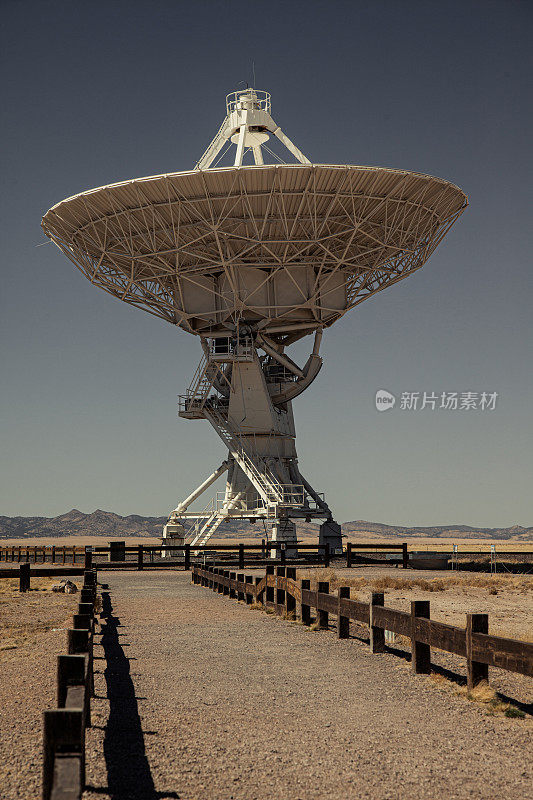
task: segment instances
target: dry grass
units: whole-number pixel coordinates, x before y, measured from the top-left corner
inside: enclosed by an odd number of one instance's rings
[[[494,595],[503,590],[526,591],[533,591],[533,577],[517,575],[502,576],[498,575],[452,575],[448,577],[431,579],[388,576],[373,578],[360,577],[350,578],[338,575],[333,569],[318,569],[298,572],[298,578],[310,579],[312,590],[316,590],[318,581],[327,581],[330,585],[330,590],[334,590],[341,586],[349,586],[359,590],[366,589],[373,591],[395,590],[406,591],[416,589],[429,592],[441,592],[458,588],[475,588],[488,589],[490,594]]]
[[[515,706],[508,702],[503,701],[498,694],[486,681],[482,681],[470,690],[465,685],[459,686],[442,675],[438,673],[433,673],[429,676],[431,681],[444,688],[453,690],[456,694],[466,698],[470,701],[485,707],[486,713],[490,715],[502,715],[509,718],[525,719],[526,716],[524,712]]]
[[[6,578],[0,579],[0,602],[3,600],[22,596],[19,590],[19,578]],[[32,576],[31,581],[30,592],[51,592],[52,585],[58,582],[61,578],[49,578],[45,577],[41,578],[33,578]]]
[[[30,592],[20,593],[18,589],[18,579],[0,579],[0,652],[28,647],[39,641],[48,632],[62,628],[69,615],[73,613],[80,594],[68,595],[53,593],[51,589],[58,578],[32,578]]]

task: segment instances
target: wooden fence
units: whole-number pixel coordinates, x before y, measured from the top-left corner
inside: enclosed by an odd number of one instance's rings
[[[75,564],[84,562],[86,547],[78,546],[24,546],[4,546],[0,547],[0,562],[36,563]]]
[[[91,725],[91,698],[94,694],[93,659],[93,646],[97,579],[95,570],[86,570],[84,574],[84,581],[77,613],[73,615],[73,627],[67,631],[67,654],[58,656],[57,671],[57,709],[44,711],[43,718],[43,761],[42,800],[74,800],[81,798],[85,785],[85,729]]]
[[[50,568],[32,568],[30,562],[23,562],[19,564],[19,569],[8,569],[0,570],[0,578],[14,578],[18,576],[19,580],[19,592],[31,591],[31,577],[71,577],[79,575],[84,575],[87,570],[91,570],[93,567],[92,552],[88,551],[84,555],[84,561],[83,566],[77,567],[58,567],[54,566]]]
[[[105,546],[84,547],[68,546],[18,546],[0,547],[0,562],[9,563],[58,564],[67,566],[86,563],[89,553],[104,568],[128,568],[141,570],[152,565],[155,557],[163,559],[157,562],[157,568],[174,567],[182,564],[187,571],[195,560],[209,558],[218,560],[225,558],[237,561],[240,569],[255,564],[259,561],[277,561],[281,564],[308,561],[328,567],[332,557],[329,544],[319,544],[299,543],[292,548],[283,542],[269,542],[264,539],[255,544],[218,544],[198,546],[184,545],[126,545],[122,542],[112,542]],[[376,561],[360,553],[375,553],[398,554],[392,563],[408,567],[408,543],[391,544],[361,543],[348,543],[344,553],[334,557],[345,559],[347,568],[361,561]],[[0,577],[9,577],[11,573],[0,569]],[[296,560],[290,551],[295,549],[299,552]],[[179,556],[179,563],[172,559]]]
[[[350,587],[340,586],[336,595],[330,593],[328,582],[319,582],[316,590],[310,590],[310,580],[296,580],[296,568],[267,566],[265,577],[252,577],[215,567],[192,566],[192,582],[210,588],[219,593],[250,604],[254,602],[289,618],[299,618],[304,625],[311,625],[311,609],[316,609],[316,623],[319,628],[328,629],[330,613],[337,617],[337,636],[342,639],[349,638],[349,623],[353,621],[367,625],[370,631],[370,648],[373,653],[386,651],[385,630],[410,638],[412,672],[429,674],[431,667],[430,655],[431,647],[466,658],[468,687],[472,688],[482,680],[488,680],[488,666],[495,667],[533,677],[533,644],[521,641],[488,635],[488,614],[467,614],[465,629],[430,620],[430,601],[412,601],[410,613],[384,607],[384,593],[372,593],[370,604],[350,599]]]

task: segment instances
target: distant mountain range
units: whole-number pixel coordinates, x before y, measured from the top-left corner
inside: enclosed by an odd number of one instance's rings
[[[121,516],[112,512],[97,510],[89,514],[74,509],[67,513],[53,518],[41,517],[14,517],[0,516],[0,539],[40,537],[56,537],[82,535],[87,536],[101,536],[107,538],[122,538],[131,536],[160,537],[166,517],[147,517],[136,515]],[[363,539],[377,538],[402,539],[429,537],[438,538],[506,539],[517,541],[533,541],[533,527],[525,528],[517,525],[506,528],[483,528],[461,525],[426,527],[413,527],[395,526],[361,520],[342,523],[343,533],[353,538],[357,536]],[[265,538],[265,529],[261,520],[254,524],[234,521],[223,525],[219,532],[227,538],[252,537]],[[311,523],[301,523],[298,527],[298,536],[318,536],[318,526]]]

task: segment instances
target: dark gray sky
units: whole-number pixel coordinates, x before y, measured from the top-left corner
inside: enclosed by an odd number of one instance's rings
[[[82,190],[124,179],[192,168],[223,120],[225,95],[256,71],[256,87],[272,92],[273,116],[313,162],[388,166],[426,172],[453,181],[469,195],[470,206],[422,270],[358,307],[324,335],[325,366],[312,388],[295,402],[300,462],[304,474],[326,495],[339,520],[363,519],[402,524],[532,525],[532,274],[530,254],[531,3],[507,0],[384,0],[341,2],[121,2],[12,2],[1,2],[2,98],[1,383],[2,462],[0,515],[54,515],[75,507],[89,512],[98,507],[122,513],[165,514],[225,457],[221,443],[207,424],[176,419],[176,395],[186,389],[202,352],[196,339],[95,289],[52,244],[43,244],[40,217],[51,205]],[[496,410],[400,409],[401,392],[498,392]],[[394,410],[376,412],[374,395],[383,388],[399,397]]]

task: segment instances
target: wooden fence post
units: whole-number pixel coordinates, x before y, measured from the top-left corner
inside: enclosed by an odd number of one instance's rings
[[[21,563],[19,567],[19,592],[25,592],[30,590],[30,563]]]
[[[280,563],[285,565],[286,561],[286,543],[281,541],[280,546]]]
[[[262,581],[261,577],[255,575],[254,580],[254,594],[255,602],[260,603],[260,601],[263,606],[265,603],[265,595],[263,595],[263,601],[259,600],[260,596],[257,589],[258,584]]]
[[[411,648],[412,652],[411,665],[412,672],[416,674],[430,674],[430,646],[424,643],[418,642],[416,638],[416,624],[417,618],[430,619],[430,601],[411,601]]]
[[[290,619],[294,619],[296,614],[296,600],[293,594],[289,591],[288,585],[285,594],[285,616]],[[296,568],[290,568],[286,568],[286,576],[287,580],[296,581]]]
[[[370,648],[372,653],[380,653],[385,651],[385,646],[384,629],[381,628],[374,625],[374,607],[384,607],[384,593],[376,592],[372,592],[371,597],[371,602],[369,607],[370,639]]]
[[[479,633],[488,634],[488,614],[474,614],[468,613],[466,621],[466,647],[467,669],[467,687],[470,691],[481,681],[488,681],[488,665],[474,660],[473,657],[473,647],[472,634]]]
[[[86,629],[67,629],[67,651],[69,655],[83,654],[89,652],[90,640],[90,632]]]
[[[338,588],[338,606],[337,629],[337,638],[342,639],[349,639],[349,625],[350,621],[348,617],[341,615],[341,603],[342,599],[350,599],[350,587],[346,586],[342,586]]]
[[[238,565],[239,569],[244,569],[245,563],[244,543],[239,543],[238,561]]]
[[[67,691],[69,686],[84,684],[86,673],[86,657],[82,654],[78,655],[59,655],[57,658],[57,706],[64,709],[67,697]]]
[[[261,542],[261,557],[264,558],[266,557],[266,550],[265,543],[265,539],[262,539]]]
[[[94,608],[95,594],[95,588],[82,588],[80,592],[80,605],[85,604],[91,604]]]
[[[57,709],[45,711],[43,715],[43,767],[42,796],[43,800],[50,800],[54,774],[57,768],[55,762],[55,755],[58,750],[61,754],[61,762],[66,766],[66,756],[72,756],[79,759],[79,774],[76,769],[75,782],[77,786],[68,785],[71,792],[69,796],[74,797],[81,796],[85,783],[85,736],[83,724],[83,711],[76,709]]]
[[[222,594],[226,596],[228,596],[230,591],[228,585],[223,585],[222,590]],[[229,571],[223,570],[222,573],[222,577],[226,579],[229,579]]]
[[[55,563],[56,559],[56,548],[54,544],[51,549],[51,555],[52,563]]]
[[[351,568],[352,566],[352,543],[348,541],[346,549],[346,564],[347,568]]]
[[[402,566],[404,569],[408,568],[408,560],[409,562],[408,553],[408,544],[406,543],[402,543]]]
[[[326,542],[324,549],[324,566],[325,568],[329,568],[330,564],[330,546],[329,542]]]
[[[316,599],[317,611],[317,621],[319,629],[323,629],[327,630],[329,626],[329,614],[327,611],[319,610],[318,608],[319,600],[318,596],[320,593],[325,594],[329,594],[329,582],[318,582],[317,587]]]
[[[229,594],[230,598],[235,598],[237,597],[237,593],[234,587],[230,585]],[[236,573],[230,571],[229,575],[230,581],[235,581],[236,579]]]
[[[311,624],[311,609],[309,605],[303,601],[303,591],[305,590],[310,591],[310,580],[304,579],[300,581],[300,585],[301,601],[299,605],[299,616],[302,624],[309,625]]]
[[[96,587],[96,570],[88,570],[84,571],[84,588],[91,588]]]
[[[81,598],[78,604],[78,614],[93,615],[94,611],[94,606],[92,602],[82,601],[81,602]]]
[[[184,554],[184,567],[185,571],[186,571],[190,570],[191,564],[191,559],[190,544],[187,544],[183,547],[185,547]]]
[[[92,615],[88,614],[78,614],[73,614],[73,629],[78,629],[92,631]]]
[[[253,601],[253,594],[247,591],[245,591],[245,601],[247,605],[251,605]],[[253,576],[249,575],[245,575],[245,582],[247,586],[251,584],[253,585]]]
[[[88,570],[92,569],[92,559],[93,557],[92,548],[91,548],[87,546],[85,547],[84,556],[84,570]]]
[[[241,601],[245,600],[245,593],[240,589],[238,589],[237,594],[237,599]],[[238,573],[236,577],[238,581],[244,583],[244,574],[240,573]]]
[[[265,589],[265,600],[264,604],[266,608],[271,608],[274,606],[275,600],[274,588],[267,585]],[[273,565],[267,565],[265,572],[265,580],[267,580],[269,575],[275,575],[275,569]]]
[[[221,594],[224,594],[224,587],[221,581],[221,577],[222,578],[224,573],[222,572],[224,571],[219,568],[216,569],[217,578],[216,589],[217,587],[217,592]]]
[[[85,690],[84,693],[84,702],[85,724],[89,728],[91,724],[90,690],[88,670],[89,664],[87,656],[82,654],[78,655],[61,655],[57,657],[57,704],[58,708],[66,708],[68,688],[72,686],[83,686]]]
[[[285,590],[276,586],[275,595],[275,610],[277,614],[283,614],[285,611],[285,597],[286,593]],[[278,585],[279,579],[285,578],[286,571],[284,567],[276,567],[276,582]]]
[[[140,544],[137,548],[137,570],[141,572],[144,568],[144,549],[142,544]]]

